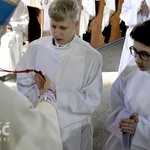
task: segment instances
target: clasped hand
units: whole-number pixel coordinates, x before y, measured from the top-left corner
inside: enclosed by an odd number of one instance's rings
[[[147,17],[149,13],[149,8],[145,0],[142,0],[140,7],[138,10],[138,12],[143,11]]]
[[[137,124],[139,122],[138,115],[135,113],[134,113],[129,117],[131,118],[127,118],[121,119],[119,123],[119,127],[121,132],[125,132],[129,133],[133,135],[134,134],[136,130]]]

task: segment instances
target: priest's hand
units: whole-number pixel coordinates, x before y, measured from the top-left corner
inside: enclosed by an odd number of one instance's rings
[[[41,95],[41,93],[42,93],[47,89],[51,89],[53,92],[56,98],[56,88],[54,83],[45,75],[44,78],[38,73],[36,73],[34,77],[35,77],[35,81],[39,89]]]
[[[138,117],[138,115],[134,113],[134,114],[131,115],[130,118],[125,118],[120,120],[119,125],[120,130],[121,132],[125,132],[129,133],[133,135],[134,134],[136,130],[137,124],[139,122]]]

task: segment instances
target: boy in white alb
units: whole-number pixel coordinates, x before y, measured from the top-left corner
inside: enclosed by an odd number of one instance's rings
[[[61,133],[63,144],[63,150],[93,150],[93,132],[91,126],[91,121],[89,118],[92,113],[100,106],[102,90],[102,57],[100,53],[93,48],[86,42],[81,39],[75,34],[76,28],[78,25],[78,15],[79,11],[78,6],[76,1],[72,0],[54,0],[51,4],[49,10],[51,32],[52,36],[44,37],[32,42],[27,50],[17,65],[19,70],[26,68],[32,68],[36,70],[40,70],[49,77],[50,81],[54,83],[55,86],[50,87],[55,94],[57,101],[57,108],[60,125],[61,129]],[[17,82],[18,88],[32,103],[35,107],[37,104],[37,98],[41,89],[43,84],[37,84],[34,78],[34,73],[29,74],[19,74],[17,77]],[[41,78],[42,82],[44,82],[44,78]]]
[[[149,38],[150,32],[150,21],[147,21],[142,24],[135,27],[132,31],[130,35],[134,41],[132,46],[128,48],[132,57],[134,56],[136,65],[126,67],[125,69],[119,76],[112,86],[111,95],[111,106],[110,110],[108,114],[108,118],[106,123],[106,127],[108,131],[112,133],[112,134],[105,145],[104,150],[150,150],[150,140],[149,136],[150,130],[150,111],[149,106],[150,102],[149,98],[150,88],[150,42]]]

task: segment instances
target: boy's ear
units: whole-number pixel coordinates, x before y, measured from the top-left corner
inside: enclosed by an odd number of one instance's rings
[[[76,28],[79,24],[79,21],[77,19],[75,22],[75,26]]]

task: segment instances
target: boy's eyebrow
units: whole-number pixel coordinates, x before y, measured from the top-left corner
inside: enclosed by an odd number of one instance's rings
[[[62,28],[68,28],[68,26],[59,26]]]
[[[133,47],[135,51],[145,53],[150,54],[149,52],[145,51],[139,49],[139,50],[133,46]]]

